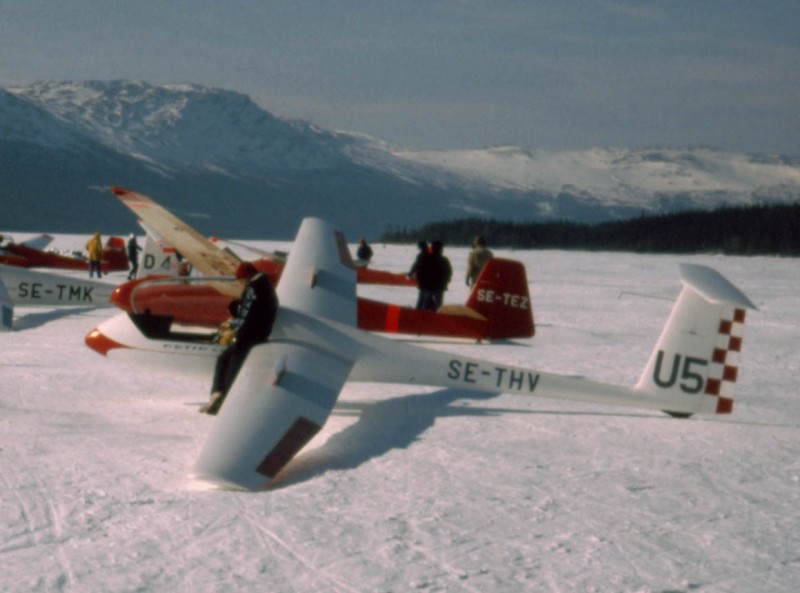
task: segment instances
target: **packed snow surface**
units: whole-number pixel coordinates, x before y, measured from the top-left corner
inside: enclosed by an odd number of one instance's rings
[[[9,593],[54,592],[443,592],[796,592],[800,586],[800,413],[798,404],[800,280],[795,259],[496,250],[498,255],[520,259],[527,266],[537,328],[533,339],[496,344],[414,340],[421,346],[623,384],[635,384],[680,288],[677,263],[686,261],[713,266],[729,278],[760,307],[749,313],[733,415],[680,420],[658,413],[507,395],[496,396],[404,385],[347,384],[327,425],[264,492],[250,493],[201,489],[186,477],[214,418],[196,412],[207,397],[208,383],[160,376],[114,363],[83,346],[84,334],[117,312],[113,309],[17,309],[14,332],[0,333],[0,590]],[[414,258],[414,246],[375,246],[375,267],[403,272]],[[466,249],[446,249],[456,271],[446,300],[463,303]],[[415,301],[414,289],[359,288],[360,293],[409,306]],[[57,236],[55,246],[80,246],[86,237]],[[264,242],[259,247],[287,249],[290,244]]]

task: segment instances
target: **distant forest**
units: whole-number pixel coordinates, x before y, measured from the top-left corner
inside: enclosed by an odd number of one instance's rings
[[[563,221],[549,222],[509,222],[490,219],[474,218],[429,223],[418,229],[393,229],[390,225],[379,240],[388,243],[415,243],[420,240],[440,240],[450,246],[469,246],[476,235],[483,235],[490,247],[538,249],[561,249],[663,253],[721,253],[733,255],[767,255],[800,256],[800,202],[792,205],[764,205],[741,207],[725,207],[711,211],[690,211],[594,224],[582,224]]]

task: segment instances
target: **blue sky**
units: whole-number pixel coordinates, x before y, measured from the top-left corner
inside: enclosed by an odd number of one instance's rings
[[[743,152],[800,155],[800,3],[795,0],[654,0],[648,1],[506,0],[238,1],[0,0],[0,86],[7,87],[45,80],[92,80],[135,79],[154,83],[189,82],[241,91],[277,116],[309,120],[325,128],[363,132],[410,149],[477,148],[508,144],[537,149],[559,150],[598,147],[707,146]]]

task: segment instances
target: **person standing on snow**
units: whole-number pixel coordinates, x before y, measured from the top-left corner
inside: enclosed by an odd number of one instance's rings
[[[422,308],[423,298],[423,292],[421,287],[419,287],[419,282],[417,276],[417,271],[419,268],[421,262],[430,252],[428,244],[426,240],[420,240],[417,245],[419,249],[419,252],[416,257],[415,260],[410,269],[406,274],[406,277],[410,279],[416,279],[419,289],[417,302],[415,308],[420,309]]]
[[[138,271],[138,253],[143,250],[138,244],[134,234],[130,234],[127,244],[127,255],[130,265],[130,270],[127,278],[130,280],[136,278]]]
[[[486,262],[493,258],[493,253],[487,248],[485,238],[481,235],[477,235],[473,241],[473,248],[469,254],[467,260],[467,264],[465,281],[467,286],[474,285],[482,270]]]
[[[449,259],[443,255],[443,242],[434,240],[431,245],[431,252],[422,258],[416,271],[417,280],[421,293],[421,309],[435,312],[442,306],[444,293],[447,289],[452,276],[452,269]]]
[[[101,267],[101,260],[103,251],[101,237],[99,232],[95,232],[86,244],[85,247],[87,251],[87,257],[89,264],[89,277],[92,278],[95,271],[98,278],[102,278]]]
[[[358,249],[356,254],[358,259],[357,264],[363,265],[365,268],[369,263],[373,255],[373,250],[366,241],[362,238],[360,241]]]

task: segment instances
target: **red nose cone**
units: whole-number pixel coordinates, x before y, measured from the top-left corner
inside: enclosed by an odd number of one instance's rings
[[[106,356],[111,349],[118,348],[124,348],[124,345],[114,341],[103,334],[96,328],[95,328],[85,336],[85,343],[88,347],[102,355]]]
[[[136,281],[122,283],[114,289],[110,297],[110,302],[122,310],[130,312],[131,310],[131,294],[136,285]]]

